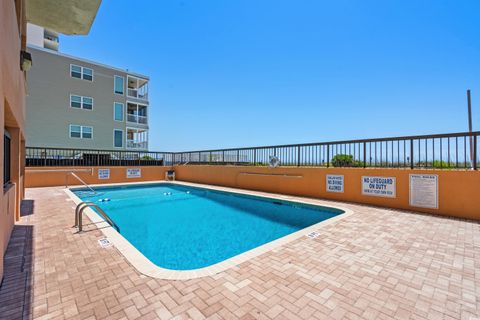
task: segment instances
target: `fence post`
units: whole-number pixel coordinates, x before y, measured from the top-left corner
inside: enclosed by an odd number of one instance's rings
[[[475,135],[473,137],[473,169],[476,170],[477,170],[477,137],[479,136]]]
[[[236,161],[238,165],[239,161],[239,150],[237,150],[237,161]]]
[[[330,151],[330,145],[327,144],[326,147],[327,145],[327,168],[329,167]]]
[[[48,165],[47,164],[47,149],[44,149],[44,154],[43,152],[44,156],[44,166]]]
[[[222,154],[222,161],[225,165],[225,152],[223,149]]]
[[[256,149],[254,149],[254,158],[253,165],[256,166]]]
[[[410,139],[410,168],[413,169],[414,169],[414,155],[413,157],[414,148],[413,139]]]
[[[366,142],[364,142],[363,145],[363,168],[366,168]]]
[[[297,167],[301,166],[300,165],[300,146],[297,146]]]

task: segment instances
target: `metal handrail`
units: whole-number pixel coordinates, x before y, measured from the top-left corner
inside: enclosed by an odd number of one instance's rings
[[[119,228],[115,223],[98,205],[93,202],[89,201],[85,201],[87,202],[82,202],[78,204],[75,210],[75,223],[74,227],[78,227],[78,231],[81,232],[83,229],[83,216],[82,214],[84,210],[90,207],[97,209],[99,214],[104,218],[104,220],[117,230],[117,232],[121,232]]]
[[[65,186],[67,189],[68,187],[68,176],[71,175],[73,176],[79,181],[92,192],[95,194],[96,194],[96,191],[91,187],[77,175],[74,172],[70,171],[66,173]]]

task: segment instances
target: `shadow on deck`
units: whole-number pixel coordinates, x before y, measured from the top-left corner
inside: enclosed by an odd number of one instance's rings
[[[33,226],[27,225],[15,225],[12,232],[4,259],[4,278],[0,288],[0,319],[7,319],[11,320],[24,319],[32,319],[32,314],[31,310],[33,294]],[[22,203],[21,216],[25,216],[33,214],[33,200],[26,200]]]

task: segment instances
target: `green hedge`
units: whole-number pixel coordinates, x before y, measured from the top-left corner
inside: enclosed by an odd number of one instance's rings
[[[345,154],[337,154],[332,158],[331,162],[332,166],[337,167],[363,167],[363,165],[364,165],[362,161],[354,160],[353,155]]]

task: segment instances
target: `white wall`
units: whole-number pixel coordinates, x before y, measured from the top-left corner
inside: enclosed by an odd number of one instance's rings
[[[27,26],[27,43],[33,45],[44,48],[44,28],[33,24],[28,23]]]

